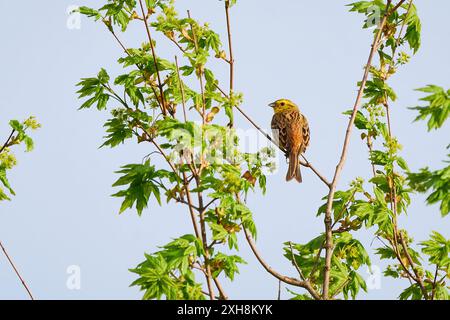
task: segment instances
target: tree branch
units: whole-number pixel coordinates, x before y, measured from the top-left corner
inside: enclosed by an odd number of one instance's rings
[[[291,254],[292,262],[294,265],[296,269],[299,274],[300,277],[304,282],[305,278],[303,274],[303,273],[298,265],[293,252],[292,242],[289,242],[289,245]]]
[[[182,103],[183,111],[184,121],[187,122],[186,107],[186,101],[185,96],[184,85],[180,75],[180,71],[178,61],[178,59],[176,55],[175,58],[177,74],[180,86],[180,89],[182,97]]]
[[[435,298],[436,289],[437,283],[437,279],[439,271],[439,264],[436,264],[436,266],[434,278],[432,285],[432,289],[431,300],[434,300]]]
[[[229,58],[227,61],[229,64],[230,69],[229,72],[230,76],[229,89],[229,95],[231,98],[234,90],[234,58],[233,54],[232,37],[229,8],[230,10],[230,2],[231,1],[227,0],[225,2],[226,24],[227,22],[228,47],[229,45]],[[231,125],[233,125],[232,122]]]
[[[202,118],[202,123],[205,124],[206,122],[206,99],[204,89],[203,76],[203,72],[202,67],[197,69],[197,71],[200,84],[200,87],[202,99],[202,114],[201,112]],[[190,24],[193,37],[193,40],[195,48],[196,53],[198,53],[198,42],[196,33],[192,24]],[[191,15],[189,10],[187,10],[187,14],[189,19],[192,19]]]
[[[21,282],[23,286],[27,292],[31,300],[34,300],[34,298],[28,286],[16,267],[14,263],[8,254],[6,250],[1,241],[0,242],[0,246],[2,250],[8,261],[12,267],[17,276]]]
[[[203,197],[201,191],[196,194],[198,195],[200,222],[200,227],[203,246],[205,253],[205,262],[206,274],[207,284],[210,295],[211,300],[213,300],[215,295],[214,296],[214,291],[212,286],[211,279],[213,279],[210,266],[210,258],[207,240],[206,228],[205,217],[205,211],[203,201]],[[199,175],[195,175],[195,179],[197,187],[197,189],[200,185]]]
[[[257,249],[255,244],[251,236],[244,226],[243,229],[244,233],[248,243],[255,256],[259,262],[264,268],[268,272],[276,278],[284,283],[303,288],[307,290],[311,295],[314,299],[319,300],[321,299],[320,295],[318,294],[309,281],[301,281],[297,279],[290,277],[285,276],[279,273],[269,266],[262,257]]]
[[[190,192],[189,187],[188,181],[185,172],[181,173],[183,174],[184,187],[186,192],[186,196],[188,201],[190,214],[195,233],[196,237],[199,239],[201,239],[201,234],[200,234],[196,219],[196,217],[195,213],[193,209],[194,208]],[[199,208],[196,209],[199,210]]]
[[[399,9],[402,4],[403,6],[403,3],[407,0],[402,0],[395,6],[394,6],[387,16],[389,16]],[[392,1],[388,1],[388,3],[387,7],[389,7],[389,5],[390,5]]]
[[[219,299],[224,300],[228,300],[228,297],[225,292],[221,284],[218,279],[213,277],[213,280],[219,292]]]
[[[424,285],[422,278],[419,274],[417,270],[414,266],[414,262],[410,254],[407,246],[402,234],[401,235],[401,231],[399,235],[400,237],[400,242],[401,244],[406,257],[415,275],[415,279],[420,288],[425,299],[425,300],[429,300],[428,293]]]
[[[360,103],[361,102],[368,78],[370,69],[374,56],[378,49],[385,25],[390,11],[386,11],[384,15],[372,45],[364,73],[349,122],[347,128],[341,155],[339,162],[336,167],[335,173],[331,184],[328,196],[324,222],[325,226],[326,242],[325,247],[326,251],[325,260],[325,264],[323,282],[323,291],[322,295],[325,300],[329,298],[329,291],[331,267],[333,248],[332,221],[332,206],[337,185],[341,174],[345,164],[352,130]],[[391,0],[388,0],[387,5],[387,9],[391,5]]]
[[[142,1],[143,0],[139,0],[139,2],[142,13],[147,34],[149,41],[149,43],[152,53],[153,60],[157,76],[158,82],[158,86],[160,91],[163,115],[166,116],[167,114],[167,108],[166,108],[164,92],[158,65],[154,46],[147,19],[147,15],[144,11],[144,7]],[[148,7],[147,10],[148,12]]]
[[[4,150],[7,146],[8,147],[9,144],[15,132],[15,129],[13,129],[10,134],[6,141],[0,149],[0,155]]]

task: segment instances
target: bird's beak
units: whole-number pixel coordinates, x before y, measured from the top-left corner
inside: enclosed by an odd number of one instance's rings
[[[270,102],[269,107],[273,108],[277,105],[276,104],[275,102],[272,103],[271,104]]]

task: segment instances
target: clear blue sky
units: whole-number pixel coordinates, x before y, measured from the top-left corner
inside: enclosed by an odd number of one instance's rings
[[[83,18],[80,30],[69,30],[66,25],[68,5],[98,6],[101,1],[54,1],[1,1],[0,10],[5,13],[1,19],[0,138],[9,132],[6,124],[9,119],[35,115],[44,127],[34,134],[37,149],[29,154],[18,152],[19,165],[11,172],[10,179],[17,193],[12,202],[0,203],[0,238],[9,250],[37,298],[46,299],[139,299],[141,295],[137,288],[128,287],[135,277],[127,270],[143,260],[143,252],[151,252],[171,238],[191,232],[187,212],[179,207],[151,205],[140,218],[132,211],[117,215],[120,200],[109,197],[114,191],[111,186],[116,177],[113,173],[120,165],[139,162],[150,151],[142,146],[126,145],[113,150],[97,148],[102,142],[105,113],[79,111],[75,85],[81,77],[94,75],[102,66],[116,76],[120,71],[115,61],[122,52],[102,26]],[[241,0],[232,11],[236,65],[236,87],[245,94],[244,108],[267,129],[272,115],[266,103],[285,96],[299,103],[311,123],[312,141],[307,157],[330,177],[337,162],[347,119],[340,114],[352,105],[372,38],[369,30],[361,30],[362,16],[348,12],[347,1]],[[393,106],[393,130],[404,146],[403,154],[414,170],[425,166],[440,167],[445,156],[449,133],[448,125],[440,131],[427,134],[425,124],[412,124],[415,114],[406,107],[415,106],[420,95],[412,90],[430,83],[450,88],[450,29],[448,25],[449,0],[416,0],[423,23],[423,47],[411,62],[396,75],[392,83],[400,98]],[[267,196],[249,195],[248,206],[253,210],[259,232],[258,246],[267,261],[279,271],[294,276],[296,272],[282,256],[282,243],[289,240],[302,244],[323,231],[322,220],[314,217],[326,189],[304,168],[304,185],[284,183],[285,163],[281,163],[280,173],[269,178]],[[225,289],[231,298],[276,298],[278,282],[264,271],[251,254],[246,243],[241,241],[242,255],[248,261],[234,283],[224,282]],[[441,218],[436,206],[428,207],[421,204],[424,196],[417,196],[418,204],[414,204],[407,219],[403,217],[400,222],[417,241],[425,240],[433,229],[449,237],[449,221]],[[178,1],[181,13],[189,6],[194,17],[211,23],[221,34],[225,35],[222,2],[198,0],[194,1]],[[368,177],[369,171],[365,147],[355,134],[340,187],[345,187],[354,176]],[[25,299],[26,294],[4,258],[0,255],[0,298]],[[407,283],[382,278],[380,290],[372,290],[360,298],[396,298]],[[81,290],[68,290],[66,268],[71,265],[79,265],[81,269]],[[144,40],[143,28],[132,27],[126,40],[130,47]],[[357,234],[372,252],[378,245],[370,232],[362,231]],[[157,50],[170,58],[173,50],[164,45]],[[250,128],[242,118],[236,122],[241,128]],[[226,68],[217,70],[225,78]],[[374,256],[374,264],[384,266]]]

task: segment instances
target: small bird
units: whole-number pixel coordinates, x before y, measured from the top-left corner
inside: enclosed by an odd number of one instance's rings
[[[271,124],[274,137],[279,144],[279,146],[286,150],[286,155],[289,159],[289,166],[285,181],[289,181],[295,178],[300,183],[302,182],[302,178],[300,169],[299,156],[304,153],[310,142],[310,132],[308,122],[305,116],[300,111],[297,105],[288,99],[280,99],[268,105],[274,109],[274,113]]]

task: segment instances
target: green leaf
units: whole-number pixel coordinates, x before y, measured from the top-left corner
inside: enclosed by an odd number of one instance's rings
[[[419,243],[422,248],[422,252],[427,255],[428,255],[430,263],[438,265],[442,267],[446,267],[450,266],[450,259],[449,255],[450,251],[450,240],[446,238],[439,233],[435,231],[433,231],[430,237],[430,240]]]
[[[224,240],[228,235],[229,234],[227,230],[221,225],[213,223],[210,223],[209,225],[213,233],[213,239],[216,240]]]
[[[29,152],[33,150],[34,148],[34,143],[31,137],[27,136],[25,136],[23,141],[24,141],[26,147],[26,151]]]
[[[352,270],[349,274],[348,278],[348,282],[343,289],[344,295],[346,298],[350,292],[352,299],[356,299],[357,296],[361,288],[366,292],[367,292],[367,286],[365,281],[357,272],[353,271]]]
[[[229,256],[222,253],[219,253],[211,259],[210,263],[213,268],[213,276],[218,277],[223,270],[225,274],[231,281],[233,281],[236,273],[239,274],[239,270],[237,264],[247,264],[244,259],[238,256],[234,255]]]
[[[85,6],[82,6],[75,10],[82,14],[87,16],[88,17],[92,17],[96,21],[102,18],[102,16],[99,11],[96,10]]]
[[[355,124],[356,127],[361,130],[366,130],[371,128],[371,125],[370,125],[368,120],[361,111],[357,111],[354,124]],[[350,115],[350,117],[353,113],[353,110],[349,110],[343,113],[345,115]]]
[[[119,213],[123,212],[127,209],[132,208],[135,203],[135,205],[138,215],[141,215],[144,208],[147,208],[149,199],[152,194],[161,206],[160,192],[160,188],[164,188],[161,179],[170,177],[173,174],[165,170],[156,170],[154,166],[151,165],[149,160],[142,164],[131,164],[123,166],[122,170],[115,172],[123,174],[113,185],[114,187],[128,185],[127,189],[117,192],[111,196],[124,198]]]
[[[419,114],[415,120],[415,121],[424,120],[428,118],[428,131],[441,128],[450,115],[450,90],[446,92],[443,88],[435,85],[429,85],[420,89],[415,90],[426,93],[430,94],[420,99],[428,104],[425,106],[421,106],[415,107],[410,109],[419,111]]]
[[[22,125],[18,120],[11,120],[9,123],[10,127],[15,130],[19,132],[23,132],[24,131],[23,127],[23,123]]]
[[[105,136],[106,140],[101,146],[102,147],[107,146],[114,147],[124,142],[126,139],[130,139],[133,135],[133,131],[130,126],[126,119],[119,117],[115,117],[117,118],[109,119],[103,126],[107,128],[106,132],[109,133]]]
[[[409,171],[409,168],[407,163],[406,160],[401,157],[397,157],[397,163],[401,169],[406,170],[404,171]]]
[[[417,173],[408,173],[408,177],[409,185],[416,191],[423,193],[431,191],[426,200],[427,204],[431,205],[436,203],[440,203],[440,209],[442,216],[447,216],[450,210],[450,193],[447,191],[450,190],[450,165],[442,169],[432,172],[428,168],[424,168]]]
[[[402,292],[399,297],[400,300],[409,300],[407,299],[416,300],[421,300],[423,297],[421,290],[418,284],[413,284]]]
[[[13,195],[15,195],[15,193],[13,189],[11,187],[7,178],[6,173],[6,168],[2,166],[0,166],[0,181],[7,190]],[[10,200],[3,192],[1,193],[4,195],[0,196],[0,200]],[[2,198],[4,199],[1,199]]]
[[[421,43],[421,28],[422,28],[420,19],[418,15],[417,14],[417,10],[415,5],[413,4],[411,7],[409,14],[406,21],[407,27],[407,29],[405,35],[405,39],[407,40],[410,47],[413,51],[415,53],[419,50]]]

